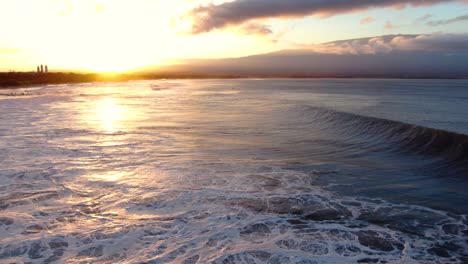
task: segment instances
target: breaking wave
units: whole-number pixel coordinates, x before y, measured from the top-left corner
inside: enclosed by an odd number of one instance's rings
[[[421,126],[390,120],[321,108],[303,106],[300,110],[300,114],[303,122],[307,123],[323,133],[332,133],[337,136],[342,142],[357,143],[349,145],[350,148],[357,147],[366,153],[373,152],[390,152],[399,154],[422,155],[432,159],[431,165],[431,169],[443,169],[445,170],[449,168],[468,173],[468,135]]]

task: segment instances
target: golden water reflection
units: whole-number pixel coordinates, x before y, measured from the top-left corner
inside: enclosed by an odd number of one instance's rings
[[[116,99],[114,98],[106,98],[96,101],[95,110],[95,116],[91,117],[99,126],[103,130],[108,133],[113,133],[117,132],[121,130],[125,127],[125,122],[130,119],[132,115],[131,111]]]
[[[109,171],[107,172],[102,172],[90,174],[85,177],[89,179],[89,180],[102,181],[114,182],[118,182],[124,179],[130,178],[128,177],[134,175],[125,171]]]

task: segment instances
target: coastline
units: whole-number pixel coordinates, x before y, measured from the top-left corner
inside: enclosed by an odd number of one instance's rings
[[[202,75],[180,74],[112,74],[88,73],[69,73],[57,72],[47,73],[25,72],[0,72],[0,89],[11,89],[27,87],[32,87],[42,85],[64,84],[77,83],[102,82],[120,82],[142,80],[173,79],[209,79],[213,78],[220,79],[233,79],[244,78],[240,76],[226,75]]]
[[[32,87],[41,85],[60,84],[75,83],[98,82],[122,81],[133,80],[130,76],[121,74],[117,75],[107,75],[91,73],[82,74],[76,73],[46,73],[24,72],[10,72],[8,73],[0,73],[0,89],[11,89],[25,87]]]
[[[130,73],[127,74],[123,73],[110,74],[90,73],[55,72],[49,73],[23,72],[0,72],[0,89],[11,89],[47,85],[77,83],[102,82],[119,82],[143,80],[178,79],[255,79],[259,78],[266,79],[409,79],[438,79],[463,80],[468,78],[445,78],[434,76],[386,76],[368,75],[356,76],[340,75],[332,76],[310,75],[220,75],[199,74],[183,73],[154,73],[156,74],[146,73],[136,74]]]

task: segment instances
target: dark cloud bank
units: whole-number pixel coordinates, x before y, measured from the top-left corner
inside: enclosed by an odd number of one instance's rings
[[[339,41],[316,45],[304,45],[301,49],[280,51],[268,54],[239,58],[229,59],[201,60],[187,60],[183,64],[167,67],[162,71],[173,74],[214,75],[225,75],[265,77],[381,77],[404,78],[468,78],[468,34],[436,34],[432,35],[391,35],[368,38]]]
[[[228,26],[242,24],[251,20],[258,19],[276,17],[299,17],[311,15],[328,16],[342,13],[346,13],[374,8],[392,7],[399,8],[409,5],[414,6],[420,6],[451,2],[457,2],[466,3],[466,0],[365,0],[356,0],[352,1],[336,0],[235,0],[237,1],[223,3],[218,5],[212,4],[198,7],[191,10],[188,15],[193,20],[192,33],[197,34]]]

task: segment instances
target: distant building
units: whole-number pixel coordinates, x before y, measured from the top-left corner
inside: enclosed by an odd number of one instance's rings
[[[41,71],[39,72],[43,73],[44,71],[44,67],[41,63],[40,67]]]
[[[45,73],[48,73],[48,65],[45,65]]]
[[[37,73],[40,73],[40,66],[37,66]]]

